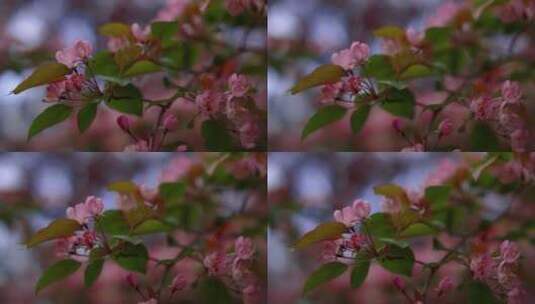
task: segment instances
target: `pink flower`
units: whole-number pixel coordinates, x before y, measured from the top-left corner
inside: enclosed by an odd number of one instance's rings
[[[342,87],[342,83],[338,83],[332,84],[328,84],[323,86],[321,92],[321,103],[325,104],[333,102],[338,96],[340,94]]]
[[[345,49],[332,55],[331,59],[334,64],[338,65],[347,70],[352,69],[361,64],[368,59],[370,50],[368,45],[364,43],[358,41],[353,43],[349,49]]]
[[[470,263],[470,268],[473,274],[474,279],[480,280],[484,280],[491,277],[494,272],[496,267],[495,263],[490,255],[485,254],[485,255],[478,256],[472,259]]]
[[[86,81],[86,79],[84,75],[72,74],[68,76],[65,82],[66,91],[73,93],[81,92],[85,85]]]
[[[409,27],[406,32],[406,35],[407,39],[412,46],[417,47],[421,46],[421,45],[425,38],[425,33],[421,31],[418,31],[411,27]]]
[[[347,70],[353,69],[355,67],[353,57],[351,50],[347,49],[346,49],[339,52],[334,53],[331,58],[332,63],[341,67]]]
[[[62,95],[65,91],[66,90],[65,86],[65,82],[66,81],[62,80],[53,83],[47,86],[46,90],[46,94],[45,101],[50,102],[52,102],[60,100]]]
[[[204,258],[203,263],[207,269],[209,274],[213,276],[219,276],[228,274],[231,269],[232,263],[232,258],[228,256],[223,252],[215,252],[208,255]]]
[[[509,161],[502,166],[497,169],[497,176],[501,183],[508,184],[520,179],[521,178],[523,173],[523,169],[522,164],[517,161]]]
[[[507,304],[521,304],[526,303],[525,300],[525,296],[526,292],[520,287],[515,287],[507,292]]]
[[[401,152],[424,152],[425,150],[424,146],[422,144],[418,143],[412,146],[406,147],[401,150]]]
[[[353,75],[346,77],[342,78],[343,88],[344,91],[347,92],[355,93],[359,91],[361,87],[362,79],[361,77],[354,75]]]
[[[122,130],[126,132],[129,132],[133,122],[132,121],[129,117],[125,115],[122,115],[117,118],[117,123]]]
[[[229,13],[233,16],[237,16],[239,15],[248,8],[248,0],[225,0],[225,6]]]
[[[146,185],[141,185],[139,188],[140,193],[144,200],[149,202],[153,201],[157,198],[158,194],[158,189],[150,187]]]
[[[133,273],[128,273],[128,274],[125,279],[130,286],[134,287],[138,286],[138,281],[136,277]]]
[[[177,117],[175,115],[168,113],[167,112],[164,116],[163,121],[163,125],[165,129],[172,131],[178,129],[179,126]]]
[[[527,145],[530,139],[530,132],[526,129],[518,129],[511,134],[511,142],[512,150],[515,152],[522,153],[527,151]]]
[[[438,286],[436,289],[436,291],[439,297],[441,296],[454,287],[453,280],[452,282],[451,278],[446,276],[447,277],[442,278],[438,285]]]
[[[450,1],[445,3],[438,7],[436,13],[427,20],[428,27],[443,27],[447,25],[454,20],[454,19],[461,10],[463,6],[454,2]]]
[[[449,182],[451,178],[453,178],[457,171],[459,167],[456,163],[448,159],[443,159],[445,160],[441,161],[437,168],[428,175],[425,182],[425,187],[434,186],[438,186],[443,184]]]
[[[243,304],[255,304],[263,302],[262,301],[260,288],[256,285],[258,284],[249,284],[249,285],[245,287],[242,291],[242,298]]]
[[[146,301],[140,302],[137,303],[140,304],[158,304],[158,301],[156,299],[152,298]]]
[[[132,33],[138,42],[144,42],[148,40],[150,36],[151,30],[152,29],[148,26],[141,28],[141,27],[138,23],[134,23],[133,25],[132,23],[131,29]]]
[[[72,219],[77,221],[81,224],[87,224],[90,219],[101,214],[103,210],[103,204],[101,199],[93,196],[88,196],[85,202],[77,204],[73,207],[67,208],[66,212],[67,218]]]
[[[195,165],[195,162],[190,158],[185,156],[181,156],[172,160],[170,164],[163,171],[160,177],[160,183],[170,183],[175,182],[187,176]]]
[[[499,264],[499,265],[497,269],[497,275],[498,281],[503,288],[507,289],[511,289],[519,285],[519,279],[515,272],[514,271],[515,266],[504,261]]]
[[[255,252],[255,248],[253,242],[250,238],[246,238],[242,236],[241,236],[235,240],[235,249],[236,257],[239,259],[244,260],[248,260],[252,258]]]
[[[516,263],[516,262],[520,256],[520,252],[516,244],[508,240],[506,240],[501,243],[500,248],[500,252],[501,256],[506,263]]]
[[[187,286],[187,281],[184,275],[180,274],[177,274],[172,281],[171,286],[170,284],[171,292],[172,293],[174,293],[178,291],[184,290]]]
[[[229,79],[228,82],[230,88],[230,92],[233,97],[241,97],[245,96],[248,92],[250,87],[248,78],[244,75],[233,74]]]
[[[482,96],[475,99],[471,101],[470,107],[471,111],[475,114],[476,119],[481,120],[486,120],[496,118],[500,107],[500,103],[498,101],[486,96]]]
[[[368,203],[363,200],[359,199],[354,201],[353,205],[350,207],[346,207],[341,210],[336,210],[333,215],[336,221],[344,224],[349,227],[353,226],[360,221],[369,215],[370,211],[370,207]]]
[[[199,110],[203,115],[209,116],[217,114],[221,111],[222,106],[223,102],[223,95],[215,90],[209,90],[204,92],[196,97],[196,103]]]
[[[513,82],[508,80],[503,83],[501,90],[502,95],[507,103],[517,103],[522,97],[522,91],[518,82]]]
[[[247,149],[251,149],[255,148],[256,144],[256,142],[259,136],[261,131],[257,123],[251,119],[248,119],[239,129],[239,135],[241,146]]]
[[[500,19],[505,23],[510,23],[515,22],[523,18],[524,11],[525,9],[522,0],[512,0],[508,3],[500,7],[499,14]]]
[[[463,78],[451,76],[452,75],[448,75],[444,77],[444,86],[448,91],[453,92],[457,92],[463,85],[465,81]]]
[[[132,145],[130,145],[124,148],[124,152],[149,152],[150,150],[148,143],[146,140],[139,140],[139,141]]]
[[[90,43],[86,41],[77,40],[73,47],[64,49],[56,53],[56,59],[58,62],[63,64],[70,68],[72,68],[78,63],[86,59],[91,55],[92,51],[92,47]]]
[[[334,261],[337,257],[336,255],[338,250],[338,244],[334,241],[326,241],[322,243],[320,258],[321,261],[326,262]]]
[[[359,65],[368,59],[369,55],[370,52],[369,47],[366,43],[360,42],[357,41],[352,44],[350,49],[354,60],[357,66],[358,65]]]
[[[392,283],[393,281],[394,286],[398,289],[401,290],[405,288],[405,284],[401,278],[396,276],[395,278],[394,276]]]
[[[454,126],[451,120],[452,119],[446,118],[439,124],[439,128],[438,126],[440,136],[446,136],[450,135],[453,131]]]

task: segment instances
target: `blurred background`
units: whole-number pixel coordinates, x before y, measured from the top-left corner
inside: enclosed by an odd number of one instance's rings
[[[352,135],[349,124],[344,120],[310,136],[306,141],[301,142],[301,133],[305,124],[319,106],[319,89],[310,90],[293,96],[287,92],[302,76],[310,72],[321,64],[329,62],[333,52],[349,47],[354,40],[369,43],[372,55],[382,51],[380,41],[374,38],[372,32],[379,27],[389,25],[421,27],[439,4],[446,2],[441,0],[338,0],[334,1],[314,0],[301,1],[283,0],[273,0],[269,2],[268,23],[269,68],[268,77],[268,103],[270,111],[268,127],[270,147],[270,151],[301,151],[308,150],[355,151],[389,151],[393,149],[392,144],[402,146],[402,142],[396,143],[399,137],[385,120],[391,120],[391,116],[380,109],[375,109],[363,131],[358,135]],[[374,134],[381,136],[369,136]]]
[[[200,154],[188,153],[0,153],[0,303],[26,304],[47,303],[136,303],[140,301],[139,297],[126,283],[125,279],[127,272],[112,262],[106,262],[103,272],[92,288],[84,288],[83,268],[66,280],[51,286],[36,296],[34,292],[35,284],[44,269],[61,258],[55,256],[54,242],[49,242],[28,250],[23,243],[36,231],[46,226],[53,220],[64,216],[67,207],[84,201],[87,196],[92,195],[102,198],[106,209],[118,209],[121,200],[117,194],[106,190],[107,185],[113,182],[132,180],[138,184],[153,188],[158,185],[163,169],[170,167],[170,161],[178,157],[200,158]],[[259,189],[252,186],[241,191],[230,187],[221,187],[216,196],[217,208],[212,208],[210,214],[220,217],[228,216],[240,210],[244,197],[249,197],[248,214],[265,214],[266,205],[263,184]],[[160,234],[143,238],[151,256],[161,259],[175,256],[177,249],[165,245],[165,236]],[[189,276],[198,271],[198,265],[185,260],[175,266],[173,273],[182,272],[189,280],[194,281]],[[146,279],[151,285],[161,280],[160,273],[150,266]],[[175,230],[174,237],[184,242],[183,238],[188,237],[184,230]],[[258,250],[265,256],[265,243],[259,241]],[[175,299],[193,294],[190,289]],[[256,218],[258,225],[262,225],[266,221]],[[259,234],[259,240],[265,240],[265,235]]]
[[[11,151],[54,151],[63,150],[100,151],[122,151],[127,144],[132,144],[127,136],[120,131],[116,124],[117,113],[100,107],[95,121],[89,131],[82,135],[77,131],[75,119],[71,119],[45,131],[30,142],[26,141],[28,130],[33,119],[49,105],[41,102],[45,94],[45,87],[34,88],[17,95],[9,94],[38,64],[44,61],[54,60],[56,51],[68,46],[78,39],[86,40],[93,44],[95,51],[106,49],[107,45],[106,38],[97,34],[99,26],[110,22],[137,23],[143,26],[148,25],[166,5],[167,0],[0,0],[0,149]],[[135,84],[144,92],[144,97],[155,100],[166,98],[173,95],[162,84],[163,73],[154,73],[149,76],[135,78]],[[265,49],[266,37],[266,29],[257,27],[247,32],[247,47]],[[195,151],[204,143],[197,131],[184,128],[175,134],[179,140],[186,142]],[[242,42],[245,31],[243,27],[219,26],[224,40],[237,45]],[[196,113],[196,107],[188,104],[170,110],[177,113],[181,125],[186,125]],[[256,76],[260,80],[258,104],[265,109],[266,101],[265,74],[264,63]],[[148,111],[147,121],[156,120],[157,111]]]
[[[269,297],[270,303],[372,303],[376,304],[389,303],[405,303],[406,299],[394,287],[392,283],[393,275],[374,263],[363,286],[357,289],[351,289],[349,285],[349,272],[303,297],[303,286],[308,276],[323,263],[321,259],[321,245],[312,246],[304,250],[292,250],[291,248],[299,238],[322,222],[333,221],[333,211],[351,205],[356,198],[366,199],[371,204],[371,213],[380,212],[382,198],[374,193],[373,187],[381,184],[394,183],[412,190],[422,189],[424,182],[431,176],[439,176],[445,168],[461,165],[464,161],[477,159],[482,154],[456,153],[316,153],[269,153],[268,174],[268,198],[270,205],[271,222],[268,234],[268,249]],[[411,242],[417,260],[428,262],[439,260],[445,252],[434,250],[430,238],[418,238]],[[488,211],[486,215],[490,220],[503,211],[511,201],[510,197],[493,194],[485,197]],[[441,275],[447,274],[460,281],[460,275],[466,269],[450,262],[442,270]],[[461,293],[455,290],[450,293],[455,296],[442,298],[440,303],[475,303],[463,298],[467,293]],[[534,262],[529,257],[531,250],[526,253],[529,258],[523,259],[525,269],[530,269]],[[449,247],[453,239],[441,234],[439,240]],[[415,263],[414,278],[419,282],[421,267]],[[532,274],[526,273],[527,279],[533,287],[535,280]]]

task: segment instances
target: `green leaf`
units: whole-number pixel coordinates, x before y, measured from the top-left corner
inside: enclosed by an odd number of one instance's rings
[[[386,95],[381,103],[381,107],[388,112],[396,116],[412,119],[414,115],[415,100],[414,96],[410,90],[408,89],[399,90],[399,89],[392,88],[387,91]]]
[[[147,60],[142,60],[135,63],[128,69],[126,71],[124,74],[125,77],[132,77],[151,73],[158,72],[161,70],[160,66],[159,66],[152,62]]]
[[[356,258],[355,265],[354,265],[351,273],[350,282],[352,288],[357,288],[361,286],[367,277],[370,266],[370,258],[367,256],[359,254]]]
[[[181,200],[184,194],[186,189],[186,185],[184,183],[180,182],[176,182],[174,183],[164,183],[160,184],[159,189],[159,193],[166,203],[175,203]]]
[[[139,225],[133,230],[132,234],[135,235],[155,234],[156,233],[166,232],[170,230],[170,227],[157,220],[153,219],[150,219],[145,221]]]
[[[389,244],[384,249],[381,255],[378,259],[378,261],[382,267],[389,271],[393,273],[399,274],[411,277],[414,263],[414,255],[410,247],[403,248],[395,245]]]
[[[105,80],[123,85],[127,84],[125,80],[121,79],[119,68],[115,62],[114,58],[112,53],[106,51],[102,51],[95,54],[89,62],[89,67],[88,71],[93,74],[100,76]]]
[[[54,264],[45,270],[37,282],[35,290],[36,294],[44,288],[48,286],[53,283],[60,281],[77,271],[81,264],[82,263],[69,259],[65,259],[67,260],[62,260]]]
[[[426,236],[435,234],[437,231],[432,227],[426,224],[422,223],[416,223],[411,225],[401,232],[400,237],[407,238],[422,236]]]
[[[143,110],[143,103],[142,99],[143,97],[140,91],[133,85],[129,83],[129,85],[122,87],[117,87],[113,90],[113,94],[111,99],[107,104],[110,108],[126,114],[131,114],[139,116],[142,116]]]
[[[77,221],[70,219],[63,218],[61,219],[57,219],[52,222],[46,227],[38,231],[26,242],[26,247],[30,248],[47,241],[69,236],[82,227]]]
[[[475,281],[470,281],[462,285],[461,291],[467,296],[466,303],[473,303],[498,304],[503,302],[498,300],[490,289],[487,285],[481,282]]]
[[[186,43],[182,42],[178,43],[173,42],[170,46],[163,50],[159,62],[163,66],[165,66],[177,70],[190,69],[195,63],[199,55],[200,47],[192,43]]]
[[[430,202],[433,208],[439,208],[445,206],[448,202],[451,190],[451,186],[446,185],[444,186],[433,186],[426,188],[425,193],[425,199],[429,202]]]
[[[346,228],[344,224],[337,222],[327,222],[319,225],[313,230],[308,232],[295,243],[294,248],[297,249],[302,249],[315,243],[320,241],[336,239],[340,237],[342,233],[346,231]]]
[[[142,52],[142,50],[140,46],[134,45],[132,46],[126,47],[119,50],[115,53],[114,58],[115,61],[120,71],[123,71],[133,65],[136,60],[141,56]]]
[[[312,116],[307,123],[302,133],[302,141],[311,134],[319,129],[342,119],[344,116],[347,110],[346,108],[336,105],[331,105],[320,108],[317,113]]]
[[[396,230],[389,215],[384,213],[373,213],[370,217],[365,223],[365,228],[370,235],[376,240],[378,244],[384,243],[378,239],[383,238],[392,238],[395,236]]]
[[[425,36],[425,40],[432,45],[434,50],[439,50],[450,47],[450,41],[452,33],[452,29],[448,27],[435,27],[433,28],[427,28]]]
[[[299,80],[297,84],[290,89],[291,94],[296,94],[305,90],[311,88],[322,85],[335,83],[339,81],[345,73],[344,69],[337,65],[330,64],[326,64],[321,66],[317,68],[311,73]]]
[[[100,259],[96,259],[91,261],[90,262],[85,269],[84,278],[85,287],[90,288],[93,284],[96,280],[97,280],[100,275],[102,271],[105,260],[101,258]]]
[[[426,77],[432,75],[433,75],[433,71],[428,67],[424,65],[420,64],[410,65],[405,71],[403,71],[400,77],[402,79],[408,79]]]
[[[118,38],[123,37],[131,38],[132,36],[131,28],[127,24],[115,22],[116,23],[108,23],[103,25],[99,27],[99,31],[100,35],[108,37],[114,37]]]
[[[63,79],[66,74],[70,73],[70,69],[65,65],[53,62],[55,63],[45,63],[36,68],[31,75],[16,87],[13,91],[14,94],[18,94],[28,89],[39,86],[52,83]]]
[[[103,215],[98,218],[96,223],[99,230],[106,234],[113,235],[125,235],[129,234],[130,228],[126,221],[126,220],[122,212],[118,210],[108,210],[103,213]]]
[[[66,120],[70,116],[72,112],[72,108],[66,105],[62,104],[56,104],[51,106],[46,109],[35,118],[32,123],[29,130],[28,136],[28,140],[29,140],[44,130],[62,122]]]
[[[405,32],[402,28],[395,26],[385,26],[373,31],[374,35],[381,38],[391,39],[396,40],[400,40],[405,38]]]
[[[499,141],[497,137],[491,128],[491,127],[486,124],[481,122],[482,123],[476,123],[472,131],[471,138],[472,147],[472,151],[484,151],[489,152],[500,151],[500,146]]]
[[[374,55],[369,58],[367,62],[363,67],[363,72],[365,76],[376,78],[378,80],[395,80],[396,73],[390,61],[390,57],[383,55]]]
[[[151,32],[153,37],[158,38],[164,40],[168,40],[172,38],[179,30],[179,25],[177,21],[173,21],[169,22],[153,22],[151,25]]]
[[[224,283],[218,279],[213,277],[206,277],[200,281],[199,286],[197,299],[203,304],[211,304],[215,303],[222,304],[229,304],[233,303],[231,295],[229,291]]]
[[[369,116],[371,110],[371,106],[369,105],[363,105],[358,108],[358,109],[354,111],[351,117],[351,125],[353,133],[359,133],[365,124]]]
[[[313,272],[308,278],[304,286],[304,293],[307,293],[318,286],[328,282],[338,277],[343,274],[346,270],[348,266],[345,264],[338,262],[332,262],[323,265],[318,269]]]
[[[498,154],[493,156],[487,159],[482,163],[475,168],[472,173],[473,178],[477,181],[481,175],[484,171],[495,163],[499,158]]]
[[[121,250],[113,255],[113,259],[123,268],[129,271],[133,271],[145,274],[148,260],[148,252],[146,248],[143,244],[139,244],[135,245],[127,242],[125,242]]]
[[[212,151],[229,151],[233,150],[233,141],[231,136],[227,130],[225,124],[219,121],[215,120],[207,120],[203,122],[201,132],[203,137],[205,141],[205,149]]]
[[[138,187],[134,182],[130,181],[118,181],[120,182],[115,182],[108,185],[107,188],[110,191],[117,192],[123,194],[128,194],[137,193],[138,189]]]
[[[394,184],[385,184],[383,185],[375,186],[374,189],[374,193],[378,195],[381,195],[386,197],[403,201],[404,203],[408,203],[409,201],[408,197],[404,188],[398,185]]]
[[[91,102],[81,109],[78,113],[77,118],[79,131],[82,133],[84,132],[90,127],[94,120],[96,116],[98,107],[98,103],[92,102]]]

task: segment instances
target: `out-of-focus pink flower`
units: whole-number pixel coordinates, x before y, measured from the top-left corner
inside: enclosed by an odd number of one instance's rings
[[[450,1],[443,4],[437,8],[436,13],[427,20],[428,27],[443,27],[447,25],[454,20],[454,19],[463,7],[463,5]]]
[[[129,132],[133,122],[132,121],[128,116],[124,115],[120,115],[117,119],[117,123],[122,130],[126,132]]]
[[[190,3],[190,0],[168,0],[167,5],[158,12],[156,19],[158,21],[173,21],[177,18],[180,17],[187,8],[187,7]]]
[[[504,82],[502,86],[501,91],[503,97],[507,103],[517,103],[522,97],[522,90],[518,82],[510,81],[508,80]]]
[[[58,62],[63,64],[70,68],[72,68],[78,63],[86,59],[91,55],[92,51],[92,47],[90,43],[86,41],[76,40],[73,47],[67,48],[57,52],[56,55],[56,59]]]
[[[206,256],[203,261],[204,266],[207,268],[209,274],[214,276],[227,275],[231,269],[233,259],[229,256],[222,252],[215,252]]]
[[[498,178],[502,183],[507,184],[511,183],[520,179],[521,178],[523,173],[523,169],[522,164],[517,161],[509,161],[503,165],[498,168],[497,169],[496,173]]]
[[[152,29],[148,26],[147,26],[143,28],[137,23],[133,23],[135,24],[132,24],[131,29],[133,35],[138,42],[143,42],[147,41],[150,36],[151,30]]]
[[[196,97],[196,103],[199,110],[203,115],[207,116],[211,116],[219,113],[220,112],[224,101],[223,96],[220,92],[213,90],[209,90],[204,92]]]
[[[68,76],[67,77],[65,81],[65,87],[67,92],[74,93],[81,92],[83,89],[85,85],[86,81],[86,79],[84,75],[72,74]]]
[[[158,189],[150,187],[146,185],[141,185],[139,188],[140,193],[144,200],[149,201],[149,202],[153,201],[157,198],[158,194]]]
[[[188,151],[188,146],[184,144],[180,145],[179,145],[176,150],[176,152],[184,152]]]
[[[237,16],[244,12],[248,7],[248,1],[250,0],[225,0],[225,6],[228,12],[233,16]]]
[[[425,150],[423,144],[417,143],[412,146],[406,147],[401,150],[401,152],[424,152]]]
[[[354,201],[353,205],[349,207],[345,207],[340,210],[336,210],[333,215],[336,221],[344,224],[349,227],[354,226],[358,222],[368,216],[370,212],[370,208],[369,203],[363,200],[359,199]]]
[[[246,237],[241,236],[236,239],[235,244],[235,253],[237,258],[243,260],[248,260],[252,258],[255,252],[255,248],[253,242],[250,238],[246,238]]]
[[[107,44],[107,49],[114,53],[128,46],[129,45],[129,41],[123,37],[112,37],[108,39]]]
[[[156,299],[152,298],[146,301],[140,302],[137,303],[140,304],[158,304],[158,301]]]
[[[230,87],[230,92],[233,97],[237,97],[239,98],[244,96],[248,93],[250,86],[249,80],[248,80],[247,76],[243,75],[242,75],[235,74],[231,75],[228,81],[229,89]]]
[[[510,23],[515,22],[522,19],[524,15],[524,12],[526,8],[524,6],[523,0],[511,0],[510,2],[505,5],[501,6],[498,12],[498,14],[503,23]]]
[[[45,101],[50,102],[58,101],[66,90],[65,86],[65,82],[66,81],[62,80],[53,83],[47,86],[46,90],[46,94]]]
[[[401,278],[396,276],[397,277],[394,277],[392,281],[394,285],[397,289],[402,290],[405,288],[405,284]]]
[[[454,126],[453,125],[452,121],[450,119],[446,118],[439,124],[439,128],[438,126],[440,136],[449,136],[453,131]]]
[[[449,159],[445,159],[441,161],[437,168],[430,173],[426,178],[425,185],[426,187],[433,186],[438,186],[443,184],[447,182],[452,178],[453,178],[459,167],[456,163]]]
[[[177,117],[174,115],[170,113],[166,113],[164,116],[163,121],[163,125],[165,129],[172,131],[176,130],[179,126]]]
[[[361,87],[362,79],[361,77],[354,75],[353,75],[346,77],[342,78],[343,90],[346,92],[355,93],[359,91]]]
[[[517,245],[515,243],[508,240],[506,240],[501,243],[500,248],[500,252],[501,256],[506,263],[516,263],[517,261],[520,256],[520,252]]]
[[[66,211],[67,218],[72,219],[77,221],[81,224],[85,224],[89,222],[90,219],[101,214],[103,210],[103,204],[101,199],[93,196],[88,196],[85,202],[77,204],[73,207],[68,207]]]
[[[507,304],[521,304],[526,303],[525,301],[525,297],[526,293],[525,290],[520,287],[515,287],[507,292]]]
[[[368,59],[370,51],[369,46],[365,43],[357,41],[352,44],[350,49],[352,53],[352,55],[356,65],[360,65],[361,64]]]
[[[132,145],[127,146],[124,148],[124,152],[148,152],[150,151],[148,143],[146,140],[139,140],[139,141]]]
[[[421,46],[421,45],[425,38],[425,33],[422,31],[418,31],[411,27],[409,27],[406,32],[406,37],[409,42],[412,46],[417,47]]]
[[[454,287],[454,284],[451,278],[447,276],[443,278],[442,278],[438,285],[438,286],[436,289],[437,294],[439,297],[441,296],[450,290]]]
[[[490,277],[491,277],[494,272],[496,268],[496,265],[491,256],[486,254],[472,258],[470,264],[470,268],[473,274],[473,277],[478,280],[485,280]]]
[[[500,106],[499,102],[487,96],[482,96],[472,100],[470,106],[471,111],[475,114],[476,119],[481,120],[486,120],[496,118],[498,114]]]
[[[385,213],[394,214],[399,213],[401,210],[401,205],[399,201],[394,199],[389,198],[385,198],[381,203],[381,207],[382,209]]]
[[[320,99],[321,103],[326,104],[331,103],[337,98],[341,91],[342,87],[342,83],[338,82],[340,83],[328,84],[323,86],[321,92]]]
[[[242,298],[243,304],[253,304],[260,303],[262,302],[261,297],[261,293],[260,289],[257,284],[251,284],[247,286],[242,290]]]
[[[338,244],[334,241],[326,241],[322,243],[320,258],[321,261],[326,262],[334,261],[337,257],[336,255],[338,250]]]
[[[125,279],[129,285],[135,288],[137,285],[138,287],[138,281],[136,277],[133,273],[128,273]]]
[[[175,182],[185,177],[189,174],[195,163],[190,157],[184,156],[179,156],[171,161],[168,167],[164,169],[159,179],[161,183],[170,183]]]
[[[187,281],[184,275],[180,274],[177,274],[172,281],[171,286],[170,284],[171,292],[172,293],[174,293],[178,291],[184,290],[187,286]]]
[[[451,92],[456,92],[462,87],[465,82],[466,81],[462,78],[449,75],[448,75],[444,77],[444,86],[446,89],[447,90]]]
[[[243,147],[247,149],[251,149],[255,148],[256,144],[257,139],[258,140],[261,131],[257,123],[252,119],[248,119],[239,129],[239,134],[240,142]]]
[[[338,52],[334,53],[331,58],[332,63],[341,67],[347,70],[352,69],[355,67],[351,50],[347,49],[345,49]]]
[[[530,132],[526,129],[518,129],[511,134],[511,142],[512,150],[515,152],[522,153],[527,151],[527,145],[529,141],[530,137]]]

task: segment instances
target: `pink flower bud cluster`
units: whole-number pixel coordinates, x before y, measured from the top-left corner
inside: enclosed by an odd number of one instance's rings
[[[494,253],[489,252],[473,256],[470,262],[470,266],[474,279],[485,282],[493,291],[496,295],[508,298],[508,303],[520,303],[522,297],[525,293],[520,279],[517,274],[518,270],[518,260],[520,257],[520,252],[516,244],[507,240],[500,244],[498,252]]]
[[[333,54],[331,58],[333,64],[338,65],[346,70],[351,70],[361,65],[368,59],[370,52],[369,46],[362,42],[357,42],[353,43],[349,49],[345,49],[339,52]]]
[[[370,212],[370,206],[368,202],[362,199],[358,199],[353,202],[352,206],[344,207],[343,209],[334,211],[334,219],[338,222],[342,223],[348,227],[352,227],[363,220],[369,216]]]
[[[66,211],[67,218],[75,220],[82,225],[87,224],[96,217],[102,213],[104,207],[101,199],[93,196],[88,196],[84,202],[77,204],[73,207],[68,207]]]
[[[77,40],[72,47],[67,48],[57,52],[55,57],[58,62],[63,64],[70,68],[74,68],[78,64],[82,63],[89,58],[93,50],[91,45],[88,41]]]

